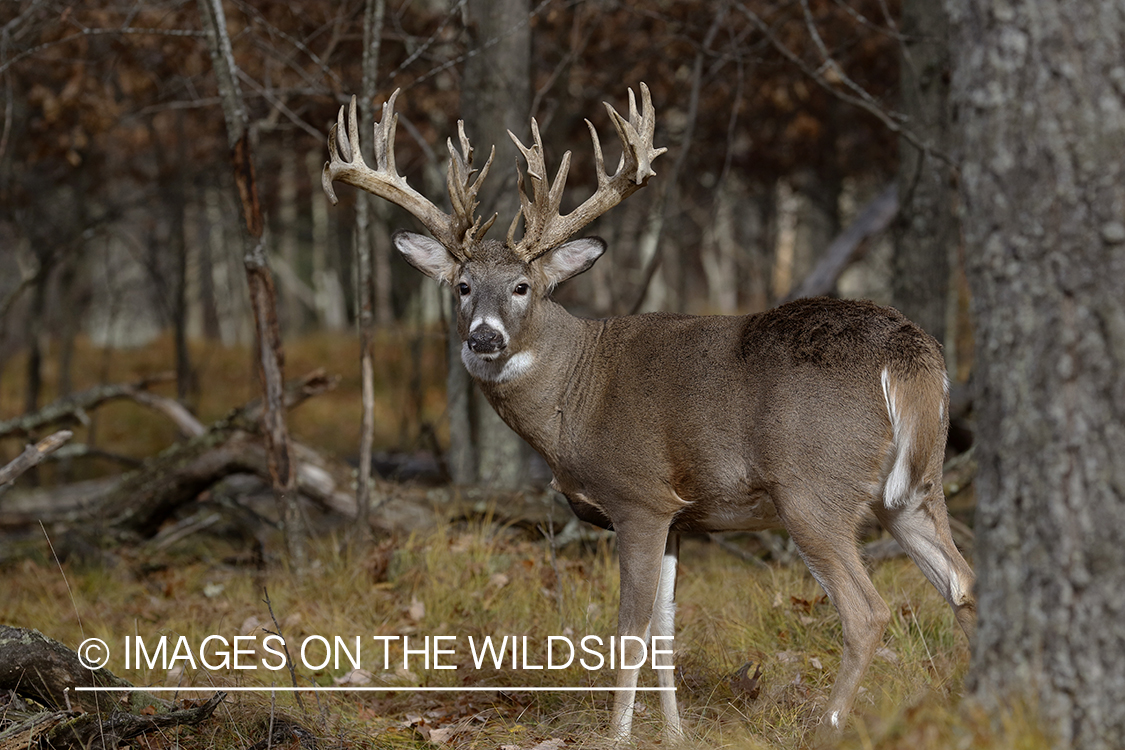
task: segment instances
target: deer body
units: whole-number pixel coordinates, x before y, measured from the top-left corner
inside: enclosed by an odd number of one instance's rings
[[[606,248],[599,238],[562,242],[588,219],[587,207],[598,213],[641,184],[650,175],[652,114],[645,88],[643,116],[631,103],[629,123],[610,109],[627,151],[615,177],[604,175],[596,135],[599,192],[568,217],[556,216],[562,181],[547,189],[537,129],[534,148],[525,150],[536,201],[520,192],[527,229],[524,240],[501,242],[477,238],[478,220],[435,217],[436,208],[408,201],[438,239],[399,231],[393,243],[411,265],[455,290],[463,362],[499,415],[544,457],[554,473],[554,483],[582,519],[616,530],[621,577],[618,636],[672,636],[679,531],[753,530],[784,527],[841,616],[844,640],[840,671],[824,712],[827,726],[842,726],[891,615],[861,564],[856,535],[867,513],[874,513],[950,604],[968,635],[974,626],[973,572],[952,543],[940,480],[948,418],[948,386],[938,343],[895,311],[866,302],[820,299],[799,301],[756,315],[735,317],[653,314],[594,320],[577,319],[549,298],[554,286],[590,268]],[[363,171],[343,159],[330,139],[333,160],[324,180],[343,179],[396,200],[404,185],[380,157],[380,171]],[[615,738],[629,737],[639,670],[621,668],[611,728]],[[468,187],[468,145],[462,133],[463,159],[455,152],[450,191],[456,204],[472,206],[477,183]],[[660,693],[667,734],[681,735],[674,692]],[[667,656],[656,673],[662,688],[674,685]],[[622,663],[637,663],[638,645],[627,640]],[[382,141],[394,140],[385,106]],[[356,142],[353,108],[350,143]]]

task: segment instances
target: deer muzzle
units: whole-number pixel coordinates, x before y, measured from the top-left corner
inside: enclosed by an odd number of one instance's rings
[[[466,343],[471,351],[481,356],[496,355],[506,348],[506,341],[503,333],[486,324],[482,324],[471,333]]]

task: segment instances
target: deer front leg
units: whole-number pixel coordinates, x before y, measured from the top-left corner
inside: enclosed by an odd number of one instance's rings
[[[672,651],[674,642],[675,588],[679,549],[679,535],[672,531],[668,536],[662,562],[656,602],[652,619],[651,632],[652,636],[651,647],[662,652],[659,656],[654,656],[653,663],[657,674],[658,686],[664,689],[660,693],[660,701],[665,723],[664,734],[671,741],[682,739],[683,735],[679,717],[675,688],[675,676]],[[656,641],[657,636],[663,637]]]
[[[670,519],[640,517],[614,521],[617,537],[620,573],[620,605],[618,623],[619,666],[611,730],[615,742],[630,738],[643,643],[649,635],[658,591],[660,587],[662,566]],[[678,714],[674,720],[678,729]]]

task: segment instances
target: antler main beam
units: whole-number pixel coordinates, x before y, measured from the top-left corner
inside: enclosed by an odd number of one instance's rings
[[[655,116],[648,87],[640,83],[641,108],[638,113],[634,92],[629,89],[629,117],[622,117],[609,103],[605,105],[624,150],[616,172],[612,176],[606,172],[599,137],[592,123],[586,120],[592,139],[598,183],[595,193],[565,217],[558,213],[569,169],[571,153],[566,151],[553,183],[548,181],[543,146],[536,120],[532,119],[532,146],[526,148],[512,132],[508,133],[527,162],[526,180],[530,181],[530,190],[525,184],[525,175],[517,165],[520,208],[509,229],[507,243],[519,257],[529,260],[558,245],[647,183],[648,178],[655,174],[650,163],[668,149],[653,147]],[[328,139],[330,159],[324,166],[322,177],[323,189],[334,205],[337,201],[332,182],[341,181],[386,199],[412,213],[452,255],[462,260],[470,258],[472,245],[486,233],[496,219],[495,215],[485,221],[476,216],[477,194],[493,162],[495,147],[475,180],[472,165],[473,150],[465,133],[463,121],[458,121],[459,151],[451,138],[446,141],[451,157],[447,180],[453,213],[448,215],[411,187],[398,173],[393,152],[398,116],[393,110],[399,91],[395,91],[383,105],[381,121],[374,123],[375,169],[368,166],[361,155],[356,102],[353,95],[345,118],[345,107],[341,107]],[[521,216],[524,222],[524,234],[517,243],[514,236]]]
[[[381,121],[374,123],[375,170],[367,165],[361,154],[355,96],[351,99],[345,127],[345,107],[340,107],[337,123],[332,126],[328,140],[330,159],[324,166],[322,174],[323,189],[332,203],[338,203],[332,183],[338,180],[383,198],[405,209],[415,216],[450,253],[461,259],[469,258],[471,244],[491,226],[496,216],[483,223],[473,214],[478,204],[476,196],[491,166],[495,149],[475,180],[471,182],[475,170],[471,168],[473,151],[464,131],[463,122],[458,123],[460,146],[459,153],[450,138],[447,142],[451,157],[447,183],[453,208],[453,214],[447,214],[411,187],[403,176],[398,174],[394,154],[394,144],[398,118],[393,108],[400,90],[396,90],[383,105]]]
[[[532,119],[532,146],[527,148],[510,130],[509,134],[527,162],[527,178],[531,183],[531,196],[527,194],[523,172],[519,173],[520,210],[509,228],[508,244],[520,257],[529,260],[560,244],[588,224],[646,184],[649,177],[655,174],[650,163],[668,149],[653,147],[655,116],[648,87],[642,82],[640,86],[642,105],[639,113],[633,91],[629,89],[629,116],[626,121],[609,103],[605,105],[623,146],[623,153],[616,172],[611,176],[605,170],[600,141],[593,124],[586,120],[591,136],[595,158],[598,187],[594,194],[569,214],[561,217],[559,210],[570,163],[570,151],[565,153],[553,184],[548,182],[543,148],[536,120]],[[524,235],[516,244],[514,236],[520,217],[524,220]]]

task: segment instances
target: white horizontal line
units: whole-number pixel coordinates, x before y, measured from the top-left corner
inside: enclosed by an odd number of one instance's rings
[[[290,686],[272,687],[251,687],[245,686],[223,687],[105,687],[78,686],[74,688],[76,692],[264,692],[612,692],[630,690],[645,692],[676,691],[676,687],[643,687],[629,688],[607,687],[563,687],[517,686],[483,687],[479,686],[463,687],[401,687],[339,686],[295,687]]]

